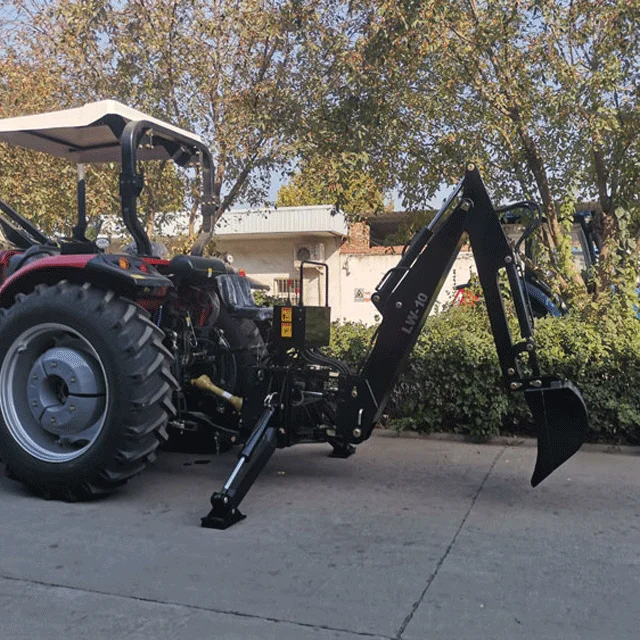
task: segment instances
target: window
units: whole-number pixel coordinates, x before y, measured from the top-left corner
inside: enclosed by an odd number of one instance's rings
[[[300,280],[296,279],[283,277],[284,278],[275,278],[273,288],[274,296],[283,300],[287,300],[290,299],[293,303],[297,303],[300,291]]]

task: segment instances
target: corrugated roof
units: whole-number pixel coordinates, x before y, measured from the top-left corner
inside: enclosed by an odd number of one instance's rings
[[[331,205],[320,205],[316,206],[288,207],[251,210],[232,210],[222,215],[215,227],[215,232],[217,236],[281,234],[285,233],[298,234],[328,234],[342,236],[348,235],[348,227],[343,213],[335,210]]]

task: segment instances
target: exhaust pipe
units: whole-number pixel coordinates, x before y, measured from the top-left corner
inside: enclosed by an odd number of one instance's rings
[[[215,385],[207,375],[203,374],[198,378],[191,380],[191,384],[197,388],[211,393],[227,401],[235,408],[237,412],[241,411],[243,403],[243,399],[230,393]]]

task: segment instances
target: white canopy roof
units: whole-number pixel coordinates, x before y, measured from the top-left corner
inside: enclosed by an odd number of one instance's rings
[[[119,140],[107,123],[115,121],[124,126],[127,122],[144,120],[160,125],[186,138],[194,143],[201,143],[201,137],[159,120],[114,100],[103,100],[77,108],[27,116],[0,119],[0,141],[25,148],[38,150],[51,155],[71,160],[77,163],[120,162],[120,151]],[[159,159],[169,159],[168,152],[161,146],[157,146],[152,149],[140,149],[138,155],[140,160]]]

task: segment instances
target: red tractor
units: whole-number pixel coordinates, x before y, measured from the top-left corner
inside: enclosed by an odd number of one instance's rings
[[[471,242],[505,380],[510,391],[524,391],[539,432],[538,458],[532,482],[534,486],[577,451],[586,435],[587,413],[580,392],[569,382],[540,374],[526,294],[509,245],[477,169],[469,164],[466,174],[432,222],[413,237],[397,266],[384,277],[371,298],[383,319],[367,361],[358,373],[322,352],[329,339],[330,313],[328,306],[305,306],[302,286],[299,304],[262,309],[253,302],[251,282],[220,260],[201,255],[212,237],[216,214],[210,152],[198,137],[110,100],[66,111],[0,120],[0,140],[76,162],[79,166],[77,222],[70,237],[53,241],[0,200],[0,230],[10,248],[0,253],[0,454],[10,475],[44,497],[78,501],[107,494],[144,469],[169,433],[198,433],[221,446],[243,443],[238,462],[221,491],[213,493],[211,512],[201,521],[204,527],[225,528],[243,517],[237,507],[276,448],[303,442],[328,442],[336,456],[347,458],[371,435],[466,234]],[[203,227],[189,255],[179,255],[168,261],[158,254],[138,219],[136,205],[144,184],[140,161],[161,158],[185,166],[201,163]],[[121,162],[120,189],[122,219],[135,243],[135,254],[110,255],[86,237],[87,227],[83,163]],[[520,323],[521,341],[512,342],[497,282],[503,268],[508,276]]]
[[[201,255],[212,234],[211,157],[199,138],[110,100],[77,109],[0,121],[0,139],[77,162],[81,166],[78,193],[78,219],[70,238],[53,242],[1,200],[0,228],[11,249],[0,253],[1,286],[0,381],[0,453],[10,473],[44,496],[77,501],[107,493],[144,469],[154,459],[159,443],[168,437],[167,429],[185,433],[202,432],[224,447],[237,435],[239,415],[224,399],[190,385],[190,380],[203,375],[240,397],[247,393],[249,366],[256,363],[264,344],[257,325],[267,320],[271,312],[253,304],[248,282],[221,261]],[[136,200],[143,186],[136,160],[163,158],[185,165],[203,158],[203,209],[206,225],[190,256],[178,256],[169,261],[154,255],[154,248],[136,217]],[[123,219],[137,246],[137,255],[108,255],[85,237],[87,227],[82,166],[83,162],[124,162],[120,183]]]

